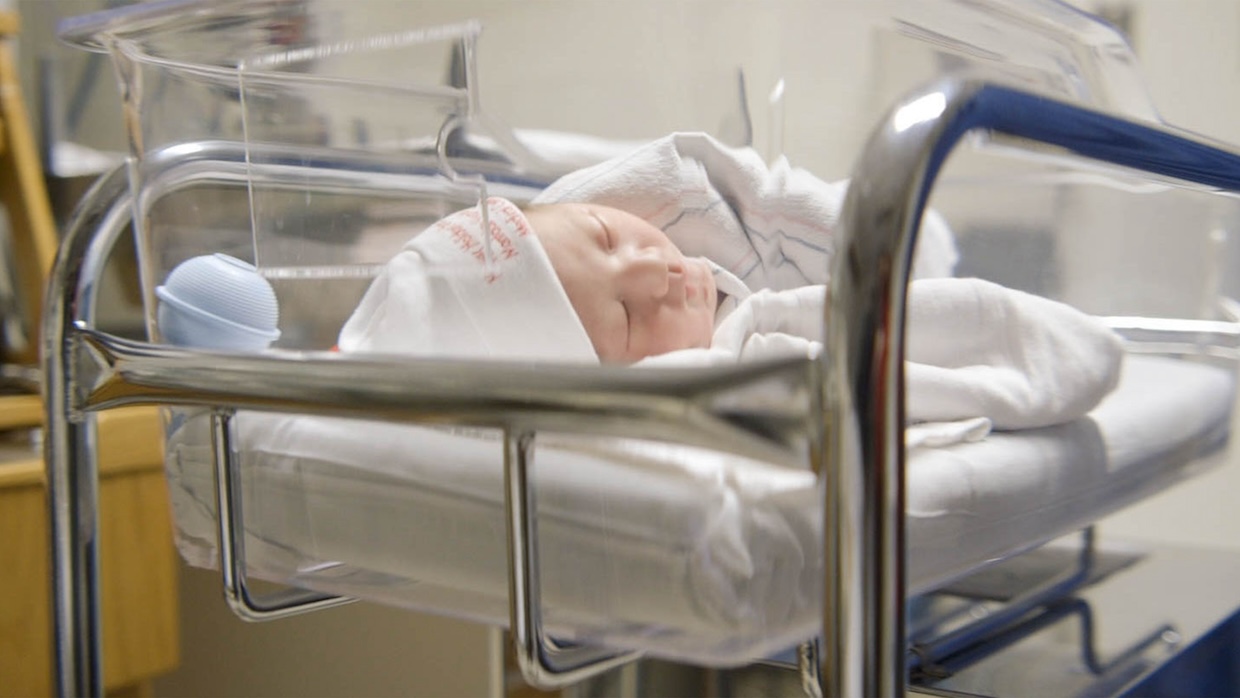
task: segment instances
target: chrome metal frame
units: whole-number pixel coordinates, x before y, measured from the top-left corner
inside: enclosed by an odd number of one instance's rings
[[[716,447],[770,461],[793,463],[804,456],[801,444],[808,425],[818,364],[804,360],[768,362],[731,370],[655,372],[443,361],[417,362],[360,361],[330,353],[274,352],[266,355],[214,354],[121,339],[93,329],[93,287],[112,246],[129,227],[134,207],[123,167],[100,179],[75,216],[53,272],[52,295],[44,321],[49,420],[46,450],[50,467],[53,543],[61,557],[55,561],[55,615],[58,644],[57,686],[65,696],[101,693],[98,594],[96,465],[93,446],[94,411],[136,403],[194,405],[212,409],[220,563],[226,601],[244,621],[272,620],[348,601],[293,589],[260,599],[251,596],[246,582],[242,508],[229,422],[235,409],[297,411],[450,424],[493,426],[507,431],[510,610],[520,664],[530,683],[549,688],[577,681],[630,660],[634,655],[559,646],[541,627],[533,489],[527,486],[531,437],[537,430],[574,431],[665,439]],[[144,195],[150,200],[190,185],[240,183],[238,167],[245,150],[217,141],[151,158],[147,167],[155,183]],[[315,179],[337,191],[370,190],[385,178],[424,174],[421,170],[392,171],[391,163],[304,158],[297,165],[281,158],[276,150],[261,165],[249,164],[249,174],[275,186],[312,168],[334,175]],[[756,412],[747,406],[746,391],[756,385],[766,393],[781,385],[777,407]]]
[[[94,330],[94,289],[108,251],[127,226],[131,197],[122,170],[109,174],[96,185],[77,213],[56,262],[43,321],[48,431],[46,445],[51,503],[58,691],[68,696],[102,693],[98,609],[97,494],[93,412],[125,404],[149,403],[318,413],[494,427],[507,431],[511,611],[528,671],[552,684],[579,669],[576,660],[560,666],[550,657],[538,614],[536,548],[526,476],[528,436],[543,430],[667,439],[785,463],[805,455],[801,448],[808,436],[811,461],[824,481],[824,634],[815,674],[823,695],[903,695],[906,681],[903,450],[903,326],[910,259],[927,197],[946,157],[965,134],[1018,139],[1020,147],[1067,153],[1210,188],[1240,192],[1240,155],[1217,145],[1161,126],[1133,122],[1012,89],[974,81],[951,80],[907,96],[878,126],[858,163],[844,208],[826,311],[828,348],[821,363],[802,360],[682,371],[555,367],[452,361],[386,362],[312,353],[223,354],[122,340]],[[773,384],[784,387],[788,397],[778,409],[748,410],[742,397],[749,386]]]
[[[224,597],[231,610],[241,619],[252,622],[272,620],[349,603],[354,599],[300,589],[287,589],[269,593],[261,597],[254,596],[250,591],[247,579],[244,545],[244,527],[239,458],[233,446],[232,418],[234,411],[221,409],[211,414],[212,452],[216,466],[215,475],[216,494],[217,532]]]
[[[617,652],[590,646],[562,647],[541,629],[541,600],[534,487],[530,486],[532,475],[534,433],[504,433],[505,503],[507,517],[510,613],[510,631],[513,637],[516,661],[526,682],[540,689],[551,690],[566,686],[640,658],[641,652]]]
[[[1081,666],[1096,677],[1103,677],[1122,667],[1130,667],[1153,648],[1160,646],[1170,648],[1180,644],[1181,638],[1173,624],[1162,624],[1135,640],[1106,660],[1101,659],[1097,648],[1094,613],[1089,603],[1080,597],[1067,596],[1037,608],[1011,624],[990,634],[977,637],[973,644],[960,647],[955,653],[942,657],[939,663],[924,668],[934,680],[952,675],[984,660],[1060,621],[1065,617],[1074,616],[1080,620],[1079,650]]]
[[[1099,659],[1095,641],[1093,610],[1077,594],[1098,580],[1099,574],[1095,527],[1089,526],[1081,531],[1082,538],[1076,562],[1058,574],[1020,593],[949,631],[934,627],[923,633],[924,638],[911,637],[908,658],[910,677],[920,688],[953,675],[1036,633],[1067,615],[1076,615],[1081,621],[1081,665],[1096,676],[1102,676],[1142,655],[1150,647],[1159,644],[1173,646],[1181,640],[1174,625],[1163,623],[1105,662]],[[972,603],[952,610],[946,617],[936,620],[935,624],[970,616],[979,608]]]
[[[823,646],[820,660],[824,695],[875,696],[903,695],[906,683],[904,514],[903,379],[904,308],[912,253],[928,196],[947,157],[966,134],[1010,141],[1019,148],[1094,160],[1209,189],[1240,192],[1240,155],[1226,147],[1159,125],[1138,122],[982,81],[949,79],[913,93],[894,106],[876,128],[856,165],[841,219],[842,236],[833,265],[827,308],[827,348],[824,371],[828,449],[821,474],[825,481]]]

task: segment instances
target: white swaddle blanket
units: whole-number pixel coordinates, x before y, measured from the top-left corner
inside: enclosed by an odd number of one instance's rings
[[[1118,382],[1123,350],[1117,337],[1097,321],[1067,305],[974,278],[913,280],[909,286],[906,334],[906,419],[911,422],[906,441],[909,446],[936,446],[981,438],[992,427],[1003,430],[1029,429],[1062,423],[1086,415]],[[761,290],[747,297],[716,329],[711,348],[676,351],[639,362],[640,366],[707,365],[799,355],[814,356],[820,352],[826,290],[823,286],[807,286],[786,291]]]
[[[711,348],[675,351],[638,362],[642,366],[696,365],[819,353],[822,342],[825,290],[846,183],[826,183],[782,160],[768,168],[752,150],[729,148],[702,134],[673,134],[619,158],[568,175],[550,186],[534,203],[590,203],[622,209],[660,228],[685,253],[714,261],[718,287],[729,299],[721,304]],[[906,379],[909,446],[943,444],[982,438],[991,428],[1020,429],[1062,423],[1082,416],[1117,384],[1122,355],[1118,338],[1100,323],[1065,305],[975,279],[934,278],[949,275],[957,259],[953,238],[942,219],[930,213],[924,222],[910,288]],[[485,260],[480,212],[474,208],[449,216],[411,240],[386,267],[340,333],[341,350],[466,357],[597,362],[589,341],[527,219],[510,201],[492,198],[487,207],[494,261]]]
[[[676,133],[652,142],[628,154],[564,176],[535,198],[534,203],[592,203],[621,209],[646,220],[664,232],[686,256],[705,257],[737,277],[751,290],[766,288],[781,290],[826,282],[847,182],[827,183],[807,171],[793,167],[782,157],[769,167],[753,149],[727,147],[704,133]],[[914,278],[950,276],[958,259],[952,235],[940,216],[931,212],[924,219],[913,270]]]

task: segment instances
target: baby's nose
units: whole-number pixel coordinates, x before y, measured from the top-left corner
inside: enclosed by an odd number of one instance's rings
[[[628,266],[630,272],[636,275],[659,275],[671,272],[668,260],[656,250],[637,250],[630,256]]]
[[[631,282],[639,284],[653,295],[660,295],[665,292],[670,282],[670,277],[683,273],[683,263],[679,260],[670,259],[659,250],[641,250],[633,253],[627,261],[625,272]]]

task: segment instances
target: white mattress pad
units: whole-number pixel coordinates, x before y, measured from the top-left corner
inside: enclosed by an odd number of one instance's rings
[[[726,667],[767,656],[813,634],[820,623],[821,497],[813,474],[713,452],[663,443],[540,434],[535,463],[543,604],[547,625],[560,638],[638,649],[674,659]],[[497,434],[325,417],[243,412],[238,417],[249,572],[256,576],[335,593],[499,624],[507,624],[507,584],[501,443]],[[909,592],[920,593],[1001,557],[1057,537],[1166,486],[1226,440],[1234,387],[1230,371],[1184,360],[1130,356],[1119,388],[1086,418],[1044,429],[991,434],[980,442],[911,451],[907,468]],[[182,413],[173,419],[166,460],[181,553],[192,565],[217,566],[212,462],[205,414]]]

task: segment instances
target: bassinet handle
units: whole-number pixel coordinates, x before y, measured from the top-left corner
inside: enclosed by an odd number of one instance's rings
[[[904,695],[907,645],[905,638],[904,346],[905,304],[913,251],[928,196],[947,157],[967,133],[1011,140],[1015,149],[1092,160],[1208,189],[1240,192],[1240,155],[1227,146],[1156,123],[1138,122],[985,81],[951,78],[913,92],[898,102],[877,125],[857,162],[843,208],[826,309],[827,345],[823,360],[827,444],[820,470],[825,488],[823,640],[820,671],[824,695]]]

